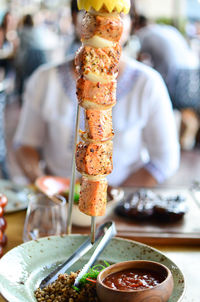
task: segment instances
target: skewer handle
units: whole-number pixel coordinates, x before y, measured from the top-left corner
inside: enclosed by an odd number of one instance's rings
[[[75,155],[76,147],[78,139],[79,131],[80,112],[80,107],[78,104],[77,109],[76,119],[75,134],[74,145],[72,163],[72,169],[70,185],[69,197],[68,204],[67,224],[67,233],[68,235],[71,234],[72,222],[72,211],[74,200],[74,190],[76,179],[76,170]]]

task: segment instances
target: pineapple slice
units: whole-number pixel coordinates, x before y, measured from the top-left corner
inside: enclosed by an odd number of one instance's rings
[[[119,13],[123,12],[123,13],[127,14],[129,12],[130,8],[130,0],[77,0],[78,2],[78,6],[80,10],[83,9],[84,9],[87,11],[91,10],[89,9],[93,9],[96,11],[100,11],[104,6],[108,11],[110,13],[111,13],[115,10]]]

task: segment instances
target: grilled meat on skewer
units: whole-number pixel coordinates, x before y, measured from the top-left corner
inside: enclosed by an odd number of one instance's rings
[[[111,173],[113,168],[112,157],[113,144],[112,141],[108,141],[105,143],[99,143],[101,144],[95,143],[81,142],[77,145],[76,154],[76,163],[77,169],[80,173],[84,173],[90,175],[106,175]]]
[[[107,13],[103,15],[98,15],[93,11],[85,14],[83,21],[81,37],[83,45],[78,51],[75,58],[76,70],[78,75],[77,84],[77,96],[79,104],[85,109],[85,130],[81,135],[82,141],[77,145],[76,152],[76,163],[77,169],[82,175],[81,194],[80,192],[79,207],[80,211],[91,216],[102,216],[105,214],[107,198],[107,181],[105,176],[111,173],[113,168],[112,157],[112,141],[113,136],[112,119],[112,108],[116,103],[116,78],[118,74],[121,51],[121,46],[119,42],[122,34],[123,26],[120,16],[116,13],[110,15]]]
[[[107,194],[107,182],[106,178],[94,179],[90,178],[86,176],[83,176],[82,179],[80,196],[79,201],[79,207],[80,211],[88,215],[93,216],[102,216],[104,215],[106,210]]]
[[[116,81],[112,81],[107,83],[96,82],[92,82],[88,80],[83,77],[80,77],[77,81],[77,96],[79,103],[79,105],[86,109],[107,109],[113,107],[116,103]]]

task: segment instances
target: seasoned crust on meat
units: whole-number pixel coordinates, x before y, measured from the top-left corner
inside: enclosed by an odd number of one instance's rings
[[[105,79],[106,82],[109,77],[114,77],[115,79],[118,73],[119,65],[119,61],[121,53],[121,47],[122,46],[118,45],[116,47],[108,48],[95,48],[88,46],[82,46],[78,51],[75,58],[76,69],[79,76],[83,76],[83,75],[87,77],[87,75],[93,74],[97,77],[95,81],[99,82],[102,79],[98,79],[98,76]]]
[[[76,163],[77,169],[80,173],[84,173],[90,175],[106,175],[111,173],[113,168],[112,156],[113,146],[113,141],[109,141],[101,144],[85,142],[81,142],[77,145],[76,152]]]
[[[92,82],[88,80],[83,77],[82,77],[78,79],[77,84],[77,97],[80,105],[85,108],[90,108],[94,107],[98,108],[98,106],[102,108],[111,107],[115,105],[116,103],[116,81],[112,81],[107,83],[96,82]]]
[[[85,130],[89,138],[96,141],[105,141],[113,137],[112,116],[112,108],[107,110],[103,110],[87,109],[85,112]]]
[[[89,13],[85,13],[83,20],[81,34],[82,39],[89,39],[96,35],[102,38],[115,42],[119,42],[120,39],[122,35],[123,29],[123,23],[119,15],[113,16],[109,16],[105,17],[103,16],[93,15]]]

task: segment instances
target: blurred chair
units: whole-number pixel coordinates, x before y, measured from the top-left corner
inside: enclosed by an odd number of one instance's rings
[[[200,124],[200,119],[199,121],[200,115],[200,69],[193,69],[189,70],[180,70],[174,78],[173,85],[173,89],[169,90],[172,92],[171,96],[173,103],[173,105],[181,111],[181,120],[180,139],[180,143],[183,150],[192,150],[196,144],[197,134],[199,130]]]
[[[4,114],[6,102],[6,98],[5,89],[3,82],[0,82],[0,170],[1,176],[5,179],[9,179],[9,173],[7,168],[6,153],[5,133],[4,120]]]
[[[193,108],[199,115],[200,111],[200,68],[198,69],[184,70],[184,69],[177,71],[173,79],[173,86],[172,90],[170,90],[172,93],[171,97],[174,105],[177,108],[181,109],[188,108]]]

